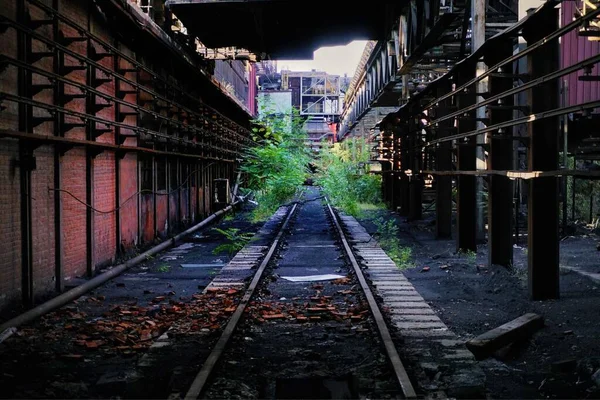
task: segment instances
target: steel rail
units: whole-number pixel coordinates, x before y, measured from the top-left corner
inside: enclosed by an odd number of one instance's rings
[[[407,398],[412,399],[417,397],[416,393],[414,389],[398,353],[386,323],[375,298],[367,282],[357,261],[347,240],[335,213],[327,201],[327,205],[347,255],[350,261],[364,293],[375,321],[389,359],[392,365],[396,377],[404,395]]]
[[[18,327],[67,304],[75,300],[90,291],[100,286],[110,280],[118,276],[127,270],[141,262],[146,261],[148,257],[156,254],[172,246],[179,240],[205,226],[221,215],[226,213],[232,209],[237,202],[223,209],[216,212],[194,226],[168,239],[137,256],[121,264],[115,266],[108,271],[96,276],[82,284],[55,297],[5,322],[0,325],[0,333],[8,329]]]
[[[521,179],[526,180],[547,177],[561,177],[572,176],[580,178],[600,178],[600,171],[571,170],[535,171],[500,170],[466,170],[448,171],[422,170],[417,174],[424,175],[455,176],[459,175],[480,176],[491,176],[489,175],[504,176],[513,179]],[[399,170],[389,171],[392,172],[402,172]]]
[[[240,320],[243,315],[244,311],[256,289],[257,286],[266,268],[279,244],[281,238],[290,220],[297,208],[297,204],[294,204],[288,214],[277,235],[271,245],[267,254],[262,261],[244,295],[232,316],[229,320],[222,334],[198,373],[187,392],[184,399],[188,400],[197,399],[202,393],[213,370],[224,351]]]
[[[457,88],[455,90],[437,98],[420,109],[429,109],[439,102],[445,100],[454,96],[468,87],[496,72],[496,70],[505,65],[516,61],[534,51],[540,47],[549,43],[550,41],[555,40],[586,22],[595,18],[600,15],[600,8],[577,19],[536,42],[517,53],[507,58],[491,67],[480,75],[474,78]]]

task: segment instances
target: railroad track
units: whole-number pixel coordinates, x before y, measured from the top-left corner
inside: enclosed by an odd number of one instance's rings
[[[415,392],[403,367],[382,314],[379,310],[335,213],[314,188],[309,188],[302,201],[282,207],[257,233],[253,240],[211,278],[203,268],[222,261],[210,252],[216,238],[186,240],[170,250],[114,279],[33,323],[20,326],[17,333],[0,347],[0,383],[16,397],[60,397],[79,398],[98,397],[167,398],[288,398],[292,397],[313,398],[406,398],[415,397]],[[306,281],[306,276],[317,276],[314,282]],[[323,274],[337,275],[321,281]],[[363,255],[373,251],[369,248],[360,250]]]
[[[221,335],[184,395],[173,393],[172,397],[185,399],[239,397],[280,398],[349,398],[360,397],[416,398],[416,393],[394,344],[387,323],[363,274],[334,210],[328,203],[314,201],[296,204],[288,208],[288,213]]]

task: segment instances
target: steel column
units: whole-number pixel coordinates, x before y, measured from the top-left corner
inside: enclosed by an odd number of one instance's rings
[[[530,297],[534,300],[555,299],[559,297],[559,223],[558,202],[559,198],[558,179],[550,177],[542,177],[529,182],[528,205],[528,280]],[[530,145],[528,157],[529,169],[541,171],[558,169],[559,131],[558,117],[529,122],[528,127]],[[528,56],[528,71],[532,80],[556,70],[559,65],[559,47],[558,40],[554,39]],[[558,107],[559,90],[557,80],[552,80],[529,90],[529,104],[533,113]],[[524,32],[524,37],[529,45],[558,29],[558,10],[552,8],[545,16],[545,21],[534,28]]]
[[[486,0],[471,0],[471,52],[473,53],[485,43],[486,19]],[[485,229],[483,196],[484,190],[484,182],[483,177],[476,177],[476,206],[477,210],[476,215],[476,233],[478,242],[483,242],[485,239]],[[481,170],[486,170],[486,162],[484,148],[483,146],[486,141],[486,135],[482,134],[476,136],[476,141],[478,145],[476,149],[476,169]],[[488,92],[488,83],[486,77],[475,84],[477,95],[474,99],[478,103],[484,100],[480,93]],[[486,117],[486,112],[485,107],[479,107],[476,111],[476,128],[484,128],[485,124],[481,121]],[[476,66],[476,76],[479,76],[486,71],[486,66],[484,62],[480,60]]]
[[[511,267],[513,260],[513,242],[512,238],[513,210],[512,204],[513,196],[513,182],[507,177],[493,175],[489,178],[488,217],[488,263]],[[513,157],[512,128],[506,128],[488,135],[489,149],[489,157],[488,170],[510,170],[513,165]],[[514,97],[509,95],[496,104],[488,106],[492,124],[512,120]],[[511,38],[496,44],[495,51],[486,55],[486,63],[491,66],[512,55],[514,42]],[[513,87],[513,77],[503,77],[498,75],[490,79],[490,88],[492,95],[501,93]],[[512,74],[509,68],[507,73]],[[501,69],[500,73],[506,72]]]
[[[54,146],[54,189],[58,189],[53,192],[54,198],[54,224],[55,244],[54,248],[55,254],[55,287],[56,291],[60,292],[64,291],[63,250],[62,207],[61,193],[62,181],[61,177],[62,171],[62,157],[63,153],[61,147],[58,144]],[[64,83],[55,80],[53,87],[54,97],[53,95],[54,104],[61,105],[61,99],[64,88]],[[62,122],[64,118],[61,114],[57,113],[54,117],[53,131],[55,136],[62,136]],[[53,72],[57,74],[59,73],[61,62],[61,51],[55,47],[54,51],[53,68]],[[53,27],[53,37],[55,41],[58,39],[59,31],[59,23],[55,19]],[[53,0],[53,8],[59,11],[59,0]]]
[[[459,175],[457,179],[458,183],[457,188],[457,250],[462,251],[477,251],[476,228],[476,176]],[[461,140],[458,144],[458,170],[476,170],[476,141],[475,136]],[[472,131],[475,127],[474,113],[470,112],[458,120],[458,133]],[[459,109],[465,106],[473,104],[475,100],[474,94],[472,93],[457,93],[454,99]],[[475,72],[474,67],[470,70],[457,77],[457,87],[473,78]]]
[[[422,149],[419,147],[421,143],[421,130],[417,130],[418,123],[414,117],[411,117],[409,121],[409,132],[411,133],[410,140],[412,151],[410,167],[412,174],[409,185],[410,201],[409,220],[418,220],[422,219],[422,201],[423,181],[419,172],[421,168]]]
[[[452,234],[452,176],[435,176],[436,184],[436,238],[440,239],[445,238],[450,238]],[[435,153],[435,169],[441,171],[448,171],[452,169],[452,150],[450,142],[444,142],[437,145]],[[449,134],[450,125],[450,121],[444,121],[437,127],[436,138],[441,138]],[[440,117],[448,113],[448,107],[450,103],[448,100],[442,102],[439,106],[435,108],[436,118]],[[444,94],[449,90],[448,86],[438,89],[438,97]]]
[[[400,178],[400,215],[405,216],[409,215],[410,206],[409,185],[409,178],[405,171],[409,169],[410,161],[410,144],[406,125],[405,123],[400,126],[401,133],[400,138],[400,167],[401,171]]]
[[[34,302],[33,287],[33,253],[31,187],[31,172],[34,167],[35,159],[29,142],[19,141],[19,158],[18,163],[20,175],[20,202],[21,236],[21,261],[22,299],[25,306],[32,306]],[[19,67],[17,79],[17,90],[20,97],[31,98],[31,73]],[[19,131],[31,133],[34,129],[31,125],[32,111],[31,107],[23,103],[19,103],[18,110]],[[31,49],[31,39],[27,37],[25,33],[19,31],[17,35],[17,51],[19,60],[27,63]],[[17,20],[21,23],[25,23],[25,5],[23,1],[17,1]]]

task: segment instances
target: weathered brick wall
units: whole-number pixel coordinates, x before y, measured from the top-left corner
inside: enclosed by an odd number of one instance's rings
[[[21,289],[21,260],[20,197],[19,170],[15,168],[13,164],[18,153],[18,146],[16,140],[0,139],[0,236],[2,240],[2,246],[0,246],[0,306],[7,304],[19,298]]]
[[[54,187],[54,151],[53,146],[42,146],[35,150],[34,154],[36,158],[37,168],[32,174],[32,189],[31,193],[32,203],[33,267],[33,285],[35,293],[43,293],[55,289],[55,267],[54,192],[47,190]]]
[[[18,160],[18,144],[16,140],[8,139],[0,139],[0,237],[2,241],[0,248],[0,306],[7,304],[20,297],[21,293],[21,246],[20,187],[19,170],[14,163]],[[0,114],[0,129],[14,129],[18,126],[17,111],[17,105],[13,103],[4,103],[5,110]],[[7,68],[0,76],[0,86],[4,92],[17,94],[17,73],[16,69]],[[16,33],[8,29],[0,38],[0,48],[3,54],[15,57],[17,53],[16,42]],[[14,19],[15,13],[15,4],[5,1],[0,10],[1,15]]]
[[[95,152],[95,147],[74,146],[60,147],[52,143],[35,142],[38,146],[32,147],[37,167],[31,173],[32,230],[32,278],[35,298],[39,300],[49,293],[54,293],[61,273],[63,283],[68,283],[103,265],[114,262],[120,254],[144,246],[199,221],[211,212],[212,178],[232,176],[232,168],[218,168],[214,161],[169,158],[168,164],[163,154],[154,156],[131,151],[116,153],[113,148]],[[19,140],[0,136],[0,301],[0,312],[21,300],[22,280],[21,185],[19,165]],[[0,128],[20,134],[30,134],[81,140],[93,140],[111,145],[140,146],[162,150],[189,152],[186,148],[169,148],[170,144],[146,142],[150,135],[138,139],[134,130],[95,122],[56,132],[52,114],[42,107],[31,107],[33,116],[49,118],[24,133],[19,125],[19,107],[15,101],[3,101],[0,113]],[[189,87],[193,98],[199,98],[202,93],[183,76],[174,77],[169,71],[175,61],[162,59],[135,44],[128,48],[121,33],[116,35],[100,16],[92,2],[73,0],[60,0],[58,9],[61,14],[76,21],[78,25],[133,59],[137,60],[162,76],[182,87]],[[59,106],[74,112],[91,114],[106,121],[115,121],[164,133],[166,127],[153,115],[145,113],[116,118],[122,112],[133,112],[134,108],[108,100],[108,106],[91,112],[85,97],[70,98],[65,103],[56,104],[54,88],[45,88],[33,96],[32,101]],[[119,95],[118,88],[129,85],[114,77],[109,81],[92,87],[101,93],[156,112],[153,104],[139,100],[136,92]],[[16,21],[19,1],[29,11],[33,20],[52,17],[26,0],[7,0],[2,3],[0,14]],[[18,66],[12,64],[0,73],[0,91],[18,96]],[[10,28],[0,35],[0,53],[18,61],[17,42],[17,29]],[[165,167],[148,181],[150,186],[143,194],[137,195],[141,189],[141,166],[144,159],[153,159]],[[144,79],[135,71],[117,71],[126,78],[144,85],[156,92],[171,96],[172,92],[154,84],[154,79],[150,74]],[[62,76],[76,84],[89,85],[88,69],[76,69]],[[63,44],[68,50],[87,57],[91,56],[87,40]],[[54,57],[46,55],[30,65],[45,71],[55,73]],[[189,123],[187,114],[172,107],[156,111],[164,116]],[[51,24],[37,27],[33,31],[47,39],[54,39],[54,28]],[[80,32],[65,22],[59,22],[59,30],[67,37],[78,37]],[[33,39],[31,43],[33,52],[47,52],[53,49],[41,40]],[[97,58],[96,63],[111,70],[115,70],[115,57]],[[64,66],[86,65],[65,51]],[[32,73],[32,84],[51,84],[47,77]],[[65,94],[81,94],[81,89],[67,83],[63,86]],[[88,243],[88,206],[97,210],[91,213],[92,241]],[[63,124],[82,124],[81,118],[65,115]],[[93,77],[111,78],[99,68],[90,68]],[[119,69],[132,67],[123,57],[117,57]],[[96,41],[90,40],[93,49],[98,52],[106,51]],[[93,135],[93,128],[111,128],[98,136]],[[55,209],[55,193],[60,195],[60,209]],[[216,119],[209,110],[195,111]],[[58,245],[56,236],[57,225],[62,234]],[[128,136],[123,143],[119,141],[119,132]],[[106,101],[88,93],[98,104]],[[185,100],[185,106],[194,108],[193,102]],[[91,188],[86,187],[88,178],[93,182]],[[170,174],[170,168],[176,168],[177,173]],[[51,7],[52,1],[41,1]],[[181,185],[188,177],[189,183]]]
[[[68,151],[62,158],[61,173],[61,179],[62,189],[69,191],[72,196],[65,193],[61,193],[63,211],[62,212],[63,258],[64,279],[68,281],[79,276],[84,276],[86,272],[86,259],[87,255],[86,246],[86,207],[75,199],[86,200],[86,170],[85,149],[79,148],[75,148]]]

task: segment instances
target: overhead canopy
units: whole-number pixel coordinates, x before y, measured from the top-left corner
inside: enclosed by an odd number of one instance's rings
[[[361,2],[344,2],[308,0],[301,1],[283,0],[169,0],[165,3],[183,23],[191,35],[196,36],[208,48],[235,47],[247,49],[259,56],[275,59],[312,59],[314,51],[323,46],[345,45],[354,40],[384,40],[388,38],[393,24],[399,16],[402,8],[409,0],[373,0],[365,4]]]

